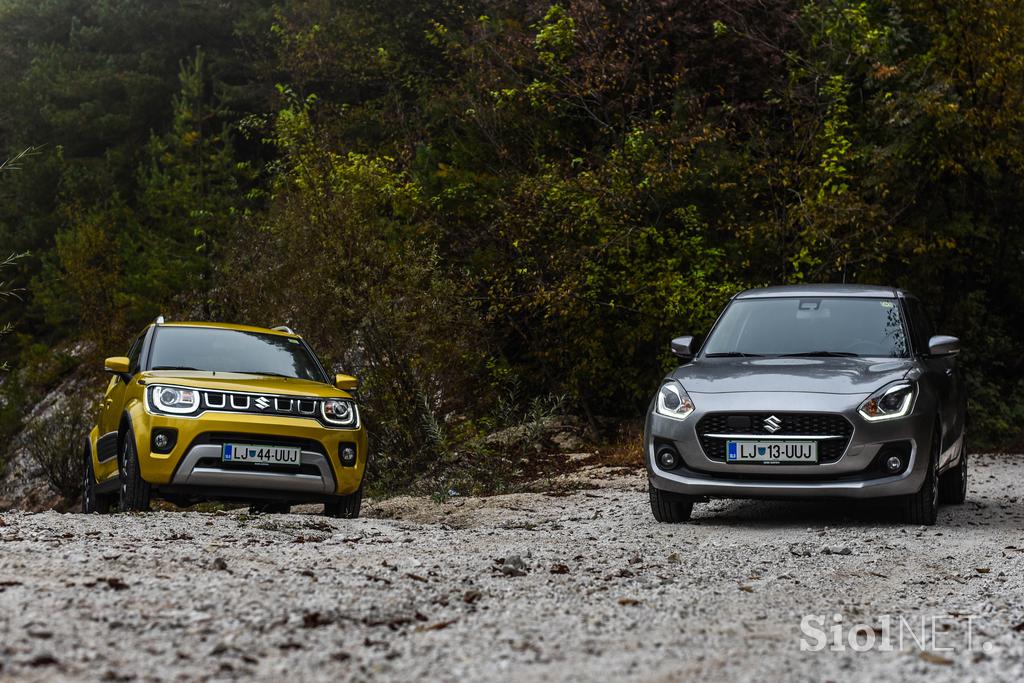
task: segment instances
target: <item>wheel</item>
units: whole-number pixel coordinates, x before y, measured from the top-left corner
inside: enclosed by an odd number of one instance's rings
[[[249,514],[253,515],[258,514],[289,514],[291,511],[291,505],[285,502],[277,501],[262,501],[264,502],[252,503],[249,507]]]
[[[329,502],[324,504],[324,514],[330,517],[352,519],[358,518],[361,506],[363,494],[363,486],[361,482],[359,487],[354,493],[344,496],[337,496]]]
[[[119,502],[121,511],[145,511],[149,509],[151,489],[150,484],[143,479],[141,475],[138,456],[133,432],[129,429],[124,439],[119,462],[120,492]]]
[[[107,514],[110,510],[112,501],[110,495],[98,493],[96,480],[92,460],[91,452],[87,445],[84,452],[83,463],[83,479],[82,510],[83,514]]]
[[[941,502],[957,505],[964,503],[966,499],[968,484],[968,453],[965,437],[962,444],[959,462],[955,467],[940,476],[940,498]]]
[[[939,498],[938,458],[941,447],[941,440],[940,433],[937,428],[932,440],[926,477],[919,490],[915,493],[904,497],[902,502],[905,522],[912,524],[927,525],[934,525],[937,517]]]
[[[668,523],[681,523],[690,519],[694,502],[693,497],[662,491],[656,488],[649,482],[648,486],[651,507],[654,518],[659,522]]]

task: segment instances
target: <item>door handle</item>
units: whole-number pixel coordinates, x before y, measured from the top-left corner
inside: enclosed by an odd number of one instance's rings
[[[953,376],[954,372],[955,371],[951,368],[949,368],[945,370],[945,374],[948,376]]]

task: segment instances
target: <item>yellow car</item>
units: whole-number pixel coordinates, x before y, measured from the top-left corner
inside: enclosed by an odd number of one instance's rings
[[[326,515],[353,518],[359,515],[368,445],[354,393],[358,380],[345,374],[331,378],[303,339],[286,327],[270,329],[237,325],[188,322],[166,323],[160,317],[137,337],[126,356],[105,359],[105,370],[112,375],[84,451],[83,512],[106,513],[117,503],[122,511],[146,510],[154,496],[183,506],[208,499],[249,503],[256,512],[286,512],[297,503],[323,503]]]

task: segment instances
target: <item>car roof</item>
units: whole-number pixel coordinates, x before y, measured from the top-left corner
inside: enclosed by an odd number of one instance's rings
[[[892,287],[872,285],[842,284],[802,284],[800,285],[777,286],[749,289],[741,292],[733,298],[738,299],[771,298],[806,296],[811,297],[853,297],[876,298],[903,298],[911,295],[903,290]]]
[[[182,322],[170,322],[154,323],[158,327],[199,327],[266,334],[280,336],[297,338],[300,336],[293,332],[282,329],[273,329],[254,326],[225,323],[180,321]]]

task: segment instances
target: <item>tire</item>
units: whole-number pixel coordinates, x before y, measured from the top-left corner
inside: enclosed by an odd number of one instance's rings
[[[133,432],[129,429],[124,438],[119,464],[120,490],[119,502],[121,512],[149,510],[151,490],[150,484],[143,479],[141,475],[138,456]]]
[[[249,515],[264,514],[289,514],[291,511],[291,505],[285,502],[277,501],[267,501],[263,502],[253,503],[249,505]]]
[[[355,519],[359,517],[363,493],[363,484],[361,483],[359,487],[354,493],[344,496],[338,496],[324,505],[324,515],[329,517],[349,519]]]
[[[941,447],[941,434],[937,428],[932,439],[931,451],[929,457],[929,465],[925,479],[920,488],[916,493],[904,497],[902,501],[903,505],[903,515],[906,522],[910,524],[930,526],[936,524],[939,498],[938,458]]]
[[[959,461],[954,468],[940,476],[940,502],[956,505],[963,504],[966,500],[968,484],[968,455],[966,439],[964,437]]]
[[[682,523],[690,519],[695,499],[693,497],[662,491],[656,488],[649,482],[648,486],[651,507],[654,518],[659,522],[666,523]]]
[[[98,493],[97,485],[90,448],[86,447],[83,458],[83,479],[82,510],[83,514],[106,514],[110,512],[112,500],[110,495]]]

